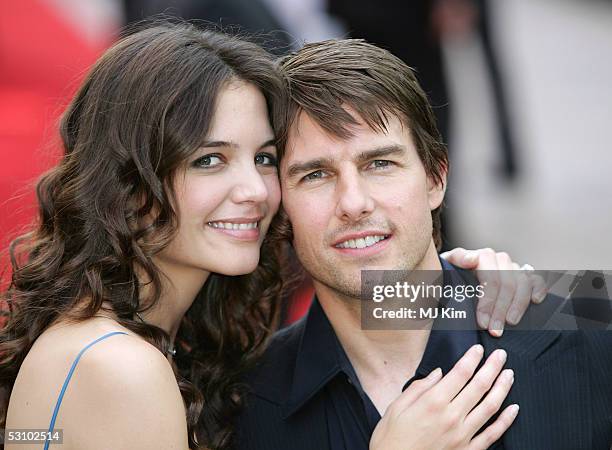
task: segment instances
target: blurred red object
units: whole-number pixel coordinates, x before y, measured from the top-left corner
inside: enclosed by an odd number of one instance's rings
[[[287,326],[297,321],[301,318],[306,315],[314,297],[315,291],[310,278],[307,278],[296,290],[290,297],[283,326]]]
[[[20,0],[3,3],[0,18],[0,114],[0,271],[3,276],[0,282],[0,290],[6,288],[10,276],[7,246],[32,220],[36,211],[34,185],[39,175],[56,163],[61,153],[57,128],[59,118],[88,68],[112,41],[113,35],[95,41],[89,38],[60,12],[54,8],[53,2],[42,0]]]

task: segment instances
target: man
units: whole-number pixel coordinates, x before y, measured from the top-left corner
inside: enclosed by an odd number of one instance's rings
[[[612,438],[612,390],[605,382],[612,372],[612,338],[609,333],[565,332],[506,332],[499,340],[475,329],[462,331],[424,330],[372,331],[361,329],[361,274],[363,269],[447,270],[454,274],[444,283],[451,285],[466,276],[441,260],[437,253],[441,240],[439,214],[445,191],[448,162],[428,101],[409,67],[389,53],[359,40],[339,40],[309,45],[282,61],[291,99],[280,147],[284,150],[280,165],[284,212],[287,220],[286,236],[315,285],[316,296],[307,318],[276,334],[262,362],[249,377],[252,390],[237,426],[238,449],[438,449],[442,448],[567,449],[608,449]],[[490,315],[478,317],[481,325],[499,329],[497,306]]]

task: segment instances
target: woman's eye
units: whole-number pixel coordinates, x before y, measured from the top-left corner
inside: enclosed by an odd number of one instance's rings
[[[257,165],[272,166],[277,166],[277,159],[274,155],[266,153],[260,153],[255,156],[255,162]]]
[[[217,166],[223,162],[220,156],[212,154],[206,155],[199,158],[193,162],[193,166],[200,168],[209,168]]]

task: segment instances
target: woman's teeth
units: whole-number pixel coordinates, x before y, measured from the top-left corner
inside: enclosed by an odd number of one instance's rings
[[[257,228],[258,222],[246,223],[239,223],[221,222],[208,222],[207,224],[212,227],[215,228],[234,230],[244,230],[253,229]]]

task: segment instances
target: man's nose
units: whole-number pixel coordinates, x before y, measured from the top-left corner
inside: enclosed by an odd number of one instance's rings
[[[355,222],[363,219],[370,215],[374,209],[374,202],[370,194],[367,182],[361,177],[356,169],[340,176],[337,185],[337,201],[336,214],[341,220]]]

